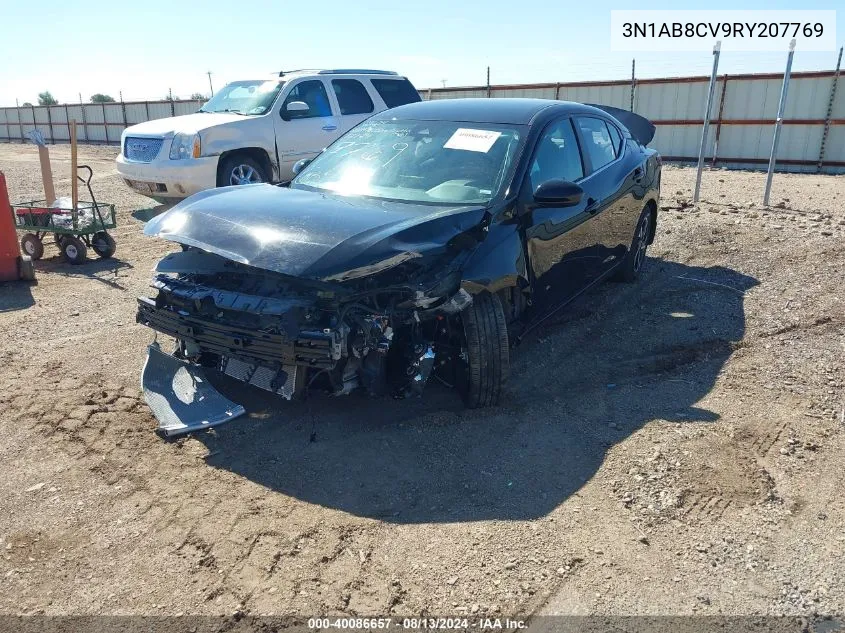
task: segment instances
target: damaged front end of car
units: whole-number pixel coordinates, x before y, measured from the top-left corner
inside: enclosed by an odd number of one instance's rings
[[[146,230],[181,243],[183,248],[159,261],[151,285],[155,292],[138,300],[137,322],[177,340],[173,356],[166,360],[158,349],[151,349],[144,375],[144,395],[166,436],[186,433],[231,420],[244,412],[243,408],[220,395],[208,383],[203,371],[213,370],[288,399],[303,397],[312,388],[343,396],[359,388],[374,396],[391,395],[399,398],[419,395],[436,371],[451,376],[462,352],[459,314],[472,303],[472,297],[461,285],[461,266],[484,235],[489,219],[483,211],[440,213],[433,223],[392,218],[402,226],[394,231],[381,226],[364,239],[359,231],[352,236],[297,236],[306,263],[253,266],[255,252],[241,246],[238,253],[231,250],[253,218],[240,216],[237,229],[226,228],[227,242],[196,239],[201,225],[211,220],[178,207],[168,213],[187,214],[197,225],[193,237],[182,218],[177,234],[167,233],[168,219],[164,218]],[[354,257],[343,258],[350,266],[338,266],[337,250],[346,248],[355,240]],[[292,263],[295,257],[290,238],[276,242]],[[315,253],[314,243],[324,247]],[[284,272],[295,268],[299,274]]]

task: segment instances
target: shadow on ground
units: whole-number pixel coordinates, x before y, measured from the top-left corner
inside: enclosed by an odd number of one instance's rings
[[[165,204],[159,204],[151,208],[139,209],[132,212],[131,216],[140,223],[144,224],[153,218],[163,213],[171,208],[176,203],[169,203]]]
[[[27,309],[35,304],[31,289],[31,283],[23,281],[14,281],[10,282],[0,282],[0,313]]]
[[[719,416],[698,406],[745,333],[744,293],[758,283],[755,279],[723,267],[705,268],[652,260],[638,285],[605,284],[570,307],[556,324],[548,325],[514,351],[509,393],[499,408],[466,411],[455,392],[432,383],[420,400],[372,400],[356,395],[342,397],[312,396],[308,402],[290,403],[226,379],[215,381],[226,395],[247,407],[250,416],[196,437],[209,447],[208,465],[239,474],[270,489],[315,504],[361,516],[402,523],[535,519],[548,513],[575,492],[601,468],[607,449],[654,419],[713,422]]]
[[[73,265],[69,263],[59,254],[54,257],[46,258],[37,263],[37,271],[44,271],[54,275],[68,277],[86,277],[102,283],[108,286],[122,290],[126,289],[120,280],[130,268],[134,268],[131,264],[116,257],[105,259],[90,259],[81,264]]]

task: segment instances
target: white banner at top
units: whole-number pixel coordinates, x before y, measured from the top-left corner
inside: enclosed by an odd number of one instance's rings
[[[722,41],[722,51],[787,51],[792,40],[796,40],[796,51],[834,51],[836,47],[836,10],[611,10],[611,50],[616,52],[629,51],[711,51],[717,42]]]

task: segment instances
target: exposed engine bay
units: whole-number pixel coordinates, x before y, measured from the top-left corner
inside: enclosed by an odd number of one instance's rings
[[[305,280],[240,264],[190,246],[161,260],[151,284],[157,292],[155,297],[139,297],[137,322],[177,339],[176,357],[192,364],[215,369],[231,377],[290,399],[303,396],[312,387],[342,396],[359,387],[376,396],[388,394],[398,398],[419,395],[437,367],[449,365],[458,345],[452,317],[472,303],[471,295],[459,287],[460,275],[447,273],[422,290],[424,284],[398,281],[386,287],[374,287],[372,277],[342,284]]]

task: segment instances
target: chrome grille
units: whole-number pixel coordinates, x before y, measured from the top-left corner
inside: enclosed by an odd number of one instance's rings
[[[126,137],[124,144],[124,157],[131,161],[148,163],[155,159],[161,149],[163,142],[163,138]]]

